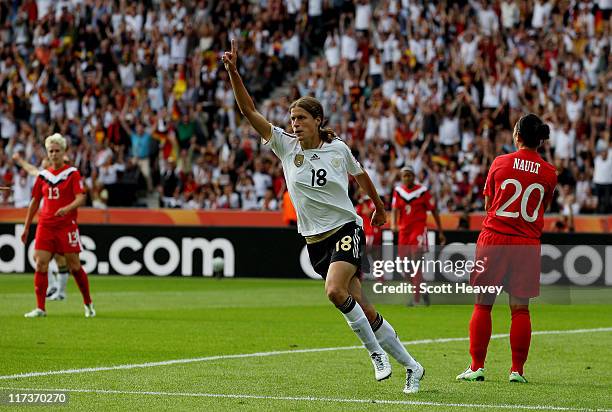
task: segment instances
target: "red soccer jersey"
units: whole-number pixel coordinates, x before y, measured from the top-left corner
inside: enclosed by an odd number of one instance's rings
[[[55,216],[57,210],[68,205],[74,201],[77,194],[84,193],[84,189],[81,180],[81,176],[78,170],[74,167],[66,165],[58,170],[50,168],[41,171],[38,176],[33,187],[32,193],[32,197],[36,199],[43,198],[43,205],[40,210],[38,224],[61,225],[69,224],[77,221],[77,211],[76,209],[64,216]]]
[[[520,150],[513,153],[497,157],[491,165],[485,185],[484,194],[490,198],[490,205],[483,223],[483,228],[504,234],[539,239],[541,235],[544,222],[543,216],[552,198],[557,181],[556,170],[552,165],[542,159],[538,153],[530,150]]]
[[[367,199],[355,206],[356,212],[363,220],[363,229],[366,237],[370,236],[373,238],[374,244],[379,244],[382,236],[381,228],[378,226],[372,226],[371,221],[372,216],[375,209],[374,203],[371,199]]]
[[[435,202],[427,188],[423,186],[415,184],[411,189],[403,185],[397,186],[394,190],[392,202],[392,208],[399,211],[398,229],[401,231],[406,230],[419,230],[426,225],[427,211],[431,211],[435,209]]]

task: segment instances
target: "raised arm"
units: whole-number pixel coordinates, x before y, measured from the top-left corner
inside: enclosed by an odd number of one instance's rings
[[[272,133],[271,125],[256,109],[254,103],[245,86],[237,69],[237,54],[236,39],[231,39],[231,51],[223,53],[222,60],[229,75],[231,84],[240,112],[245,116],[252,126],[262,137],[266,141],[270,140]]]
[[[30,175],[35,177],[38,176],[39,172],[38,168],[35,166],[31,164],[24,159],[23,159],[19,153],[14,153],[12,157],[14,161]]]

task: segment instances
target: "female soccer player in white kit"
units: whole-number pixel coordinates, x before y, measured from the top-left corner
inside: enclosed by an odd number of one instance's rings
[[[376,379],[380,381],[391,376],[391,366],[385,350],[406,368],[405,394],[418,392],[424,369],[406,350],[392,327],[363,296],[358,275],[365,246],[365,238],[362,228],[362,219],[357,215],[348,195],[348,174],[352,175],[375,204],[376,209],[372,217],[372,225],[382,226],[386,220],[384,205],[377,193],[371,180],[354,157],[346,144],[339,139],[331,129],[321,127],[324,117],[322,105],[313,97],[303,97],[293,102],[290,108],[291,124],[294,134],[287,133],[282,129],[272,125],[257,111],[237,69],[237,53],[236,40],[231,40],[231,51],[223,53],[222,60],[229,75],[234,94],[241,112],[281,160],[288,189],[297,213],[299,233],[305,237],[311,262],[314,268],[325,280],[325,290],[329,299],[343,314],[350,327],[357,335],[368,351],[374,366]]]

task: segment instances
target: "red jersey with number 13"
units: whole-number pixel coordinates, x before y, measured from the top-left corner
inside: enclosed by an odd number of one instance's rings
[[[539,239],[541,235],[544,222],[543,216],[552,198],[557,181],[556,169],[551,164],[543,160],[539,154],[535,151],[523,149],[513,153],[497,157],[491,165],[484,188],[484,195],[490,198],[490,205],[483,223],[483,228],[499,233],[508,235]]]
[[[74,201],[77,194],[84,193],[84,189],[81,180],[81,176],[78,170],[74,167],[66,165],[57,170],[50,168],[41,171],[38,176],[33,187],[32,193],[32,197],[38,199],[43,198],[43,204],[40,210],[38,220],[39,224],[52,225],[60,226],[70,224],[77,221],[77,210],[75,209],[64,216],[55,216],[57,210],[68,205]]]

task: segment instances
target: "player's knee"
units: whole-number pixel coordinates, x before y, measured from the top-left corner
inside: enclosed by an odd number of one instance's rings
[[[38,272],[44,272],[48,271],[48,267],[49,261],[43,257],[39,256],[40,255],[36,255],[34,256],[35,262],[35,270]]]
[[[71,262],[66,265],[71,273],[75,273],[79,271],[81,267],[81,266],[80,262]]]
[[[336,305],[340,305],[345,302],[349,295],[348,290],[344,288],[334,285],[327,285],[325,290],[327,296],[330,301]]]
[[[38,260],[36,261],[35,270],[38,272],[47,272],[48,270],[48,262],[40,261],[42,260]]]

